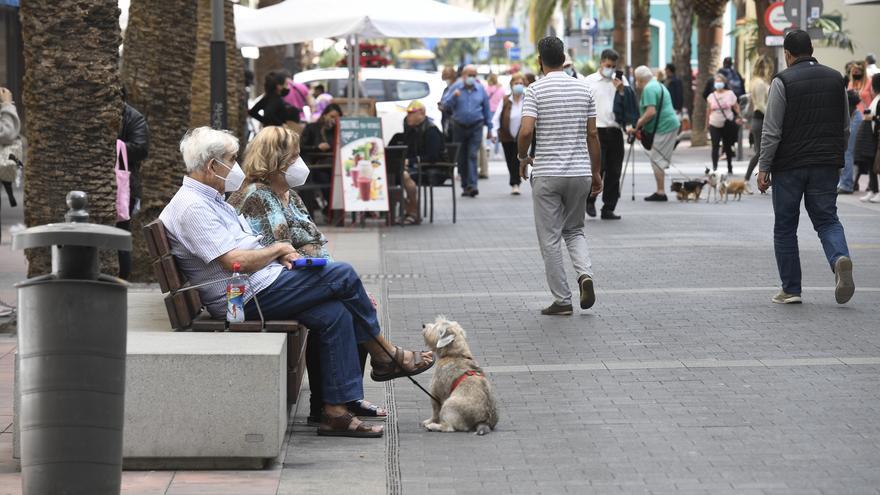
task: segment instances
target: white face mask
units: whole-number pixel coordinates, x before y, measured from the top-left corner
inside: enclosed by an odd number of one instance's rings
[[[714,83],[714,87],[717,91],[718,90],[724,89],[725,85],[725,83],[717,81]]]
[[[213,175],[225,181],[225,192],[234,192],[238,190],[244,182],[245,174],[237,162],[231,167],[219,160],[215,159],[216,162],[230,170],[229,174],[225,178],[215,174]]]
[[[298,158],[285,172],[285,178],[288,185],[292,188],[303,185],[306,181],[310,171],[308,167],[301,157]]]
[[[606,67],[601,69],[601,73],[604,78],[610,79],[613,77],[614,73],[614,69]]]

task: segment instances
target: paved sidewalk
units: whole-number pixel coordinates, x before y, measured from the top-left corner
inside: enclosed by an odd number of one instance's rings
[[[471,348],[496,387],[502,413],[497,431],[487,436],[427,433],[419,423],[430,414],[430,400],[406,380],[381,385],[366,380],[366,398],[392,407],[384,440],[324,439],[305,426],[305,402],[296,410],[285,454],[272,469],[258,472],[125,472],[125,494],[175,494],[426,493],[436,494],[631,493],[880,493],[880,336],[877,313],[880,296],[880,205],[865,205],[852,196],[840,196],[839,207],[853,255],[858,292],[848,305],[837,306],[832,295],[833,278],[805,214],[800,231],[805,290],[803,306],[780,306],[769,303],[778,286],[773,250],[770,196],[756,194],[728,204],[648,204],[641,199],[652,191],[653,178],[642,154],[637,155],[636,201],[630,201],[629,177],[617,212],[625,217],[619,223],[589,219],[587,229],[599,298],[595,308],[567,317],[541,317],[537,311],[551,301],[536,240],[528,184],[520,197],[509,196],[504,163],[492,162],[492,178],[481,183],[478,199],[459,198],[458,224],[452,225],[449,194],[437,194],[435,224],[376,230],[341,229],[329,231],[337,258],[353,262],[378,300],[385,329],[399,346],[421,346],[420,325],[443,313],[466,328]],[[11,340],[0,341],[0,419],[11,416]],[[18,474],[9,459],[8,433],[0,433],[0,495],[17,493]],[[682,174],[699,175],[708,162],[708,148],[692,150],[685,146],[675,154]],[[745,163],[737,162],[736,171],[744,174]],[[419,379],[427,386],[430,371]]]

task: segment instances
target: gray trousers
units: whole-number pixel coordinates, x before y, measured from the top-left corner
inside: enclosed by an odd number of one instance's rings
[[[538,240],[545,266],[545,271],[549,287],[557,304],[566,305],[571,304],[572,294],[566,276],[562,248],[563,239],[567,248],[573,265],[579,277],[585,274],[592,277],[593,273],[584,229],[586,204],[591,186],[591,178],[584,176],[579,177],[533,177],[531,182],[535,221]]]

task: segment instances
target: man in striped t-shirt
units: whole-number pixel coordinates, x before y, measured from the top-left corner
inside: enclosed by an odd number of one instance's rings
[[[532,176],[531,180],[535,222],[549,287],[555,299],[551,305],[540,312],[546,315],[571,315],[573,311],[571,301],[572,296],[563,265],[562,243],[564,239],[578,277],[581,309],[589,309],[595,302],[591,264],[584,229],[584,220],[587,199],[590,193],[597,194],[602,190],[600,167],[600,147],[596,122],[596,107],[593,95],[585,81],[573,78],[561,70],[566,57],[562,41],[553,36],[544,38],[538,43],[539,61],[545,77],[529,86],[526,90],[518,139],[518,156],[520,160],[520,173],[524,179],[528,179],[528,166],[532,164]],[[527,155],[533,134],[537,136],[534,160]]]

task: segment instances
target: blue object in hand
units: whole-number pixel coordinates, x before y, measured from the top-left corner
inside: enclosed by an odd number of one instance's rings
[[[323,267],[327,265],[327,259],[323,258],[299,258],[293,261],[293,267],[298,269],[305,268],[319,268]]]

